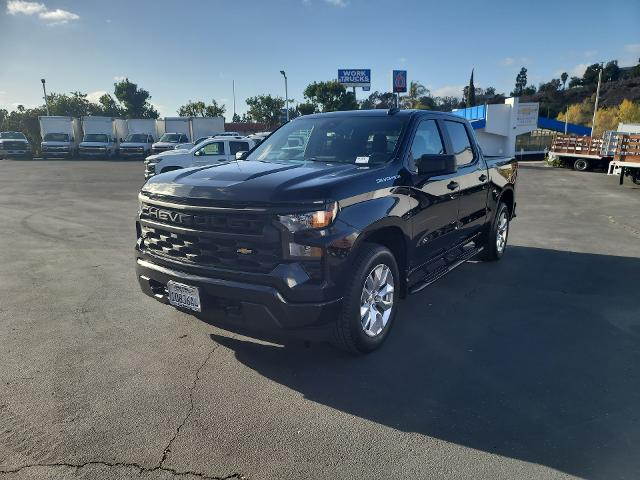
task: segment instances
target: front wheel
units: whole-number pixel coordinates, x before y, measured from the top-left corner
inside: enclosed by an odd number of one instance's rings
[[[391,251],[381,245],[364,243],[354,263],[353,274],[346,288],[346,294],[343,300],[342,311],[334,326],[333,344],[343,350],[355,353],[368,353],[380,347],[388,335],[395,317],[399,298],[400,278],[397,263]]]
[[[498,261],[503,255],[507,245],[510,219],[510,212],[507,204],[500,202],[496,210],[496,214],[490,226],[485,239],[483,253],[482,251],[481,258],[488,261]]]

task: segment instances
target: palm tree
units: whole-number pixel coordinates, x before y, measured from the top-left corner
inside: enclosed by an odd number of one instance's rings
[[[419,98],[430,94],[429,90],[423,85],[419,82],[411,81],[406,95],[401,98],[401,103],[403,108],[420,108],[421,103]]]

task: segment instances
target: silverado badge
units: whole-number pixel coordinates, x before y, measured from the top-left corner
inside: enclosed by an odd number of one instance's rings
[[[242,247],[240,248],[239,248],[235,251],[239,254],[246,255],[252,254],[254,252],[252,249]]]

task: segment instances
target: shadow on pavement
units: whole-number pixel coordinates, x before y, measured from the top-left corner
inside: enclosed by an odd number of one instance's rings
[[[633,478],[640,472],[640,309],[640,259],[576,253],[512,246],[501,263],[468,263],[422,293],[408,298],[402,303],[394,330],[382,350],[366,356],[349,356],[324,345],[281,347],[213,334],[211,339],[233,350],[238,360],[266,377],[301,393],[305,398],[401,431],[416,432],[472,448],[541,465],[586,478]]]

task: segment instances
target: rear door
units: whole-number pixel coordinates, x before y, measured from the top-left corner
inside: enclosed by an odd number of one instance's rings
[[[460,198],[458,209],[458,227],[460,240],[473,236],[483,226],[486,219],[486,213],[488,185],[487,169],[481,154],[475,146],[474,138],[469,125],[465,122],[447,119],[442,122],[447,133],[449,144],[449,151],[456,156],[458,172],[455,180],[459,187],[458,191]]]
[[[456,174],[439,175],[430,177],[419,174],[416,165],[417,160],[423,155],[438,155],[446,153],[444,137],[442,133],[442,123],[433,119],[422,119],[417,127],[411,145],[407,166],[411,176],[411,196],[414,203],[412,210],[412,222],[415,262],[413,266],[421,264],[438,255],[452,243],[457,233],[458,203],[458,188],[455,184]]]

